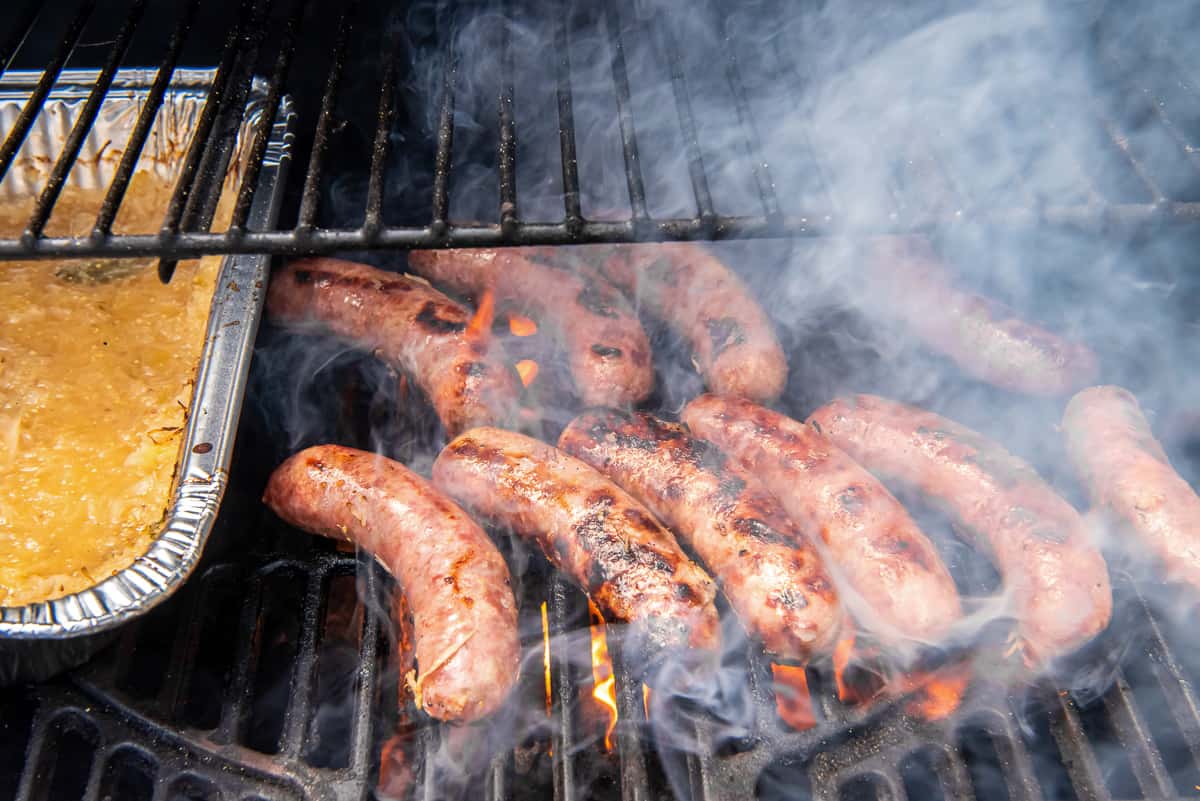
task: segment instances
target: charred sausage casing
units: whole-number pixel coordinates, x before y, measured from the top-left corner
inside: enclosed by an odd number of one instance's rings
[[[955,516],[977,547],[994,560],[1012,597],[1027,656],[1031,662],[1046,660],[1079,647],[1104,629],[1111,618],[1112,600],[1106,563],[1091,542],[1079,513],[1040,478],[1032,467],[981,435],[940,415],[870,395],[835,400],[814,412],[810,419],[826,436],[872,472],[914,488]]]
[[[446,446],[433,465],[433,482],[474,512],[537,544],[554,566],[578,583],[600,608],[607,620],[633,623],[646,656],[685,645],[714,651],[719,645],[719,622],[714,604],[715,588],[711,578],[688,558],[674,538],[643,505],[591,467],[552,446],[521,434],[492,428],[480,428],[465,432]]]
[[[486,534],[466,513],[421,477],[396,462],[377,455],[340,446],[328,445],[306,449],[286,460],[270,477],[263,501],[284,520],[311,533],[351,541],[377,558],[399,582],[411,609],[419,674],[417,700],[423,711],[445,721],[473,721],[492,713],[504,702],[517,674],[520,659],[516,605],[506,562]]]
[[[813,427],[743,399],[703,395],[690,402],[680,415],[693,434],[713,443],[733,459],[742,470],[757,477],[777,497],[792,520],[808,531],[819,531],[827,547],[830,560],[868,607],[857,622],[883,639],[937,642],[962,615],[957,589],[937,550],[900,504],[878,480]]]
[[[372,351],[399,370],[409,375],[425,392],[450,437],[475,425],[511,423],[515,416],[519,395],[518,385],[502,346],[486,335],[474,336],[467,333],[471,312],[421,280],[338,259],[312,258],[292,262],[273,273],[267,297],[268,312],[277,320],[295,323],[318,321],[335,334]]]
[[[794,527],[776,500],[747,476],[734,471],[713,445],[690,436],[683,426],[659,420],[649,415],[599,410],[582,413],[561,434],[559,446],[602,471],[644,503],[686,541],[716,577],[745,627],[761,639],[766,649],[784,659],[805,660],[832,647],[843,619],[836,594],[813,542]]]
[[[1134,395],[1117,386],[1100,386],[1087,389],[1074,396],[1067,406],[1062,423],[1069,455],[1095,506],[1103,508],[1135,534],[1163,565],[1168,576],[1200,588],[1200,497],[1172,467],[1161,445],[1155,438]]]
[[[957,288],[950,272],[923,237],[896,237],[875,238],[866,245],[864,259],[872,311],[896,320],[932,348],[946,355],[968,374],[1006,390],[1038,396],[1062,396],[1094,382],[1098,371],[1095,354],[1086,346],[1065,339],[1041,327],[1019,318],[1014,310],[994,300]]]
[[[499,249],[416,251],[409,254],[409,269],[458,293],[478,295],[491,289],[498,306],[545,322],[561,337],[577,392],[584,405],[630,406],[646,398],[652,389],[654,380],[649,340],[631,306],[617,289],[588,268],[573,267],[555,248],[507,248]]]
[[[778,398],[786,385],[788,370],[786,359],[767,315],[734,272],[702,246],[690,242],[608,246],[589,246],[579,249],[583,260],[596,266],[602,275],[635,299],[635,306],[643,306],[690,342],[699,370],[707,385],[714,393],[746,397],[764,403]]]

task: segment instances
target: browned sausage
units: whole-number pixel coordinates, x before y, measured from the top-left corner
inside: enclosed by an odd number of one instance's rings
[[[1106,563],[1090,541],[1079,513],[1040,478],[1032,467],[981,435],[937,414],[874,396],[862,395],[836,400],[814,412],[809,421],[862,465],[885,478],[915,487],[955,516],[978,547],[994,560],[1013,599],[1027,655],[1031,661],[1046,660],[1084,644],[1108,625],[1113,607]]]
[[[746,628],[761,638],[767,650],[785,659],[804,660],[832,646],[842,622],[838,600],[813,542],[795,528],[775,499],[750,478],[732,469],[712,444],[690,437],[682,425],[664,422],[649,415],[600,410],[586,412],[573,421],[560,436],[559,446],[599,469],[640,500],[686,540],[714,574]]]
[[[715,586],[707,574],[687,557],[674,538],[647,509],[590,466],[547,444],[517,433],[491,428],[479,428],[464,433],[446,446],[433,465],[433,482],[478,514],[537,544],[552,564],[584,588],[609,620],[634,623],[649,653],[684,645],[715,650],[719,644],[719,622],[714,604]]]
[[[555,248],[506,248],[500,249],[419,251],[409,254],[409,269],[458,293],[478,295],[490,289],[500,307],[527,315],[547,324],[562,338],[577,393],[584,404],[626,406],[639,402],[649,394],[654,384],[649,340],[630,304],[616,288],[585,267],[569,267]]]
[[[520,658],[516,607],[506,562],[482,529],[451,501],[421,477],[396,462],[377,455],[340,446],[328,445],[309,448],[289,458],[270,476],[263,501],[288,523],[313,533],[351,541],[376,557],[396,578],[406,596],[412,612],[419,677],[416,684],[418,704],[431,716],[448,721],[473,721],[490,714],[504,702],[516,677]]]
[[[1069,455],[1089,493],[1093,504],[1104,509],[1132,531],[1164,566],[1168,576],[1200,588],[1200,497],[1172,467],[1162,447],[1154,437],[1135,397],[1125,389],[1114,386],[1100,386],[1083,390],[1068,403],[1063,420]]]
[[[706,248],[690,242],[586,247],[578,250],[583,259],[599,268],[601,274],[635,299],[635,306],[643,306],[690,342],[698,368],[712,392],[747,397],[763,403],[778,398],[786,385],[788,370],[786,359],[767,315],[735,274]]]
[[[695,435],[716,444],[746,472],[758,477],[802,530],[819,531],[828,549],[832,569],[840,571],[867,608],[857,622],[885,641],[910,640],[936,643],[962,614],[957,589],[937,550],[890,492],[875,478],[814,428],[743,399],[703,395],[690,402],[680,416]],[[843,605],[850,607],[850,599],[842,594]]]
[[[868,302],[873,311],[898,321],[927,345],[947,356],[968,374],[1007,390],[1039,396],[1062,396],[1095,381],[1098,366],[1094,353],[1084,345],[1072,342],[1019,318],[1014,310],[998,302],[956,287],[953,277],[925,239],[913,237],[880,237],[867,244],[863,261],[868,282]]]
[[[294,261],[273,273],[267,297],[268,313],[285,322],[318,321],[334,333],[374,352],[399,370],[411,376],[428,396],[450,437],[474,425],[491,424],[504,425],[513,422],[519,396],[518,385],[502,345],[485,335],[473,336],[466,331],[472,312],[418,279],[339,259],[317,258]]]

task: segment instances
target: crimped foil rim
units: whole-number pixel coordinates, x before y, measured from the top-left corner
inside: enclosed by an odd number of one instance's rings
[[[185,582],[199,561],[223,497],[255,335],[261,315],[270,261],[268,256],[238,255],[224,257],[216,282],[171,502],[161,528],[147,552],[130,566],[84,590],[52,600],[0,609],[0,638],[57,639],[101,632],[125,623],[165,600]],[[294,110],[290,97],[283,97],[273,122],[248,227],[262,229],[273,224],[278,212],[284,174],[290,159]],[[98,77],[98,71],[64,70],[45,103],[74,101],[85,97]],[[150,69],[118,70],[106,99],[136,100],[145,95],[157,71]],[[182,92],[208,92],[216,70],[180,69],[173,74],[164,104]],[[252,84],[239,137],[239,150],[248,146],[254,124],[265,111],[266,82],[256,78]],[[14,71],[0,77],[0,99],[14,99],[14,93],[29,94],[42,73]]]

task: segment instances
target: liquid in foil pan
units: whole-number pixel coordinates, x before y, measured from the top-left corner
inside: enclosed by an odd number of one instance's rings
[[[29,677],[40,678],[86,659],[85,650],[74,646],[60,655],[39,650],[34,640],[56,640],[63,647],[128,622],[163,601],[183,584],[199,560],[223,496],[255,337],[260,320],[270,261],[267,256],[225,256],[218,274],[170,502],[162,527],[148,550],[129,567],[87,589],[49,601],[0,609],[0,684]],[[29,202],[41,189],[98,75],[97,71],[64,71],[51,91],[0,188],[0,203]],[[155,70],[127,69],[118,71],[63,191],[104,189],[109,185],[155,75]],[[137,172],[152,171],[158,179],[174,180],[215,76],[215,70],[176,70],[137,166]],[[248,225],[250,229],[266,229],[275,223],[290,155],[294,112],[290,98],[284,96],[274,120]],[[267,83],[254,79],[226,181],[226,191],[234,191],[248,159],[254,127],[266,112]],[[14,71],[0,77],[0,130],[10,130],[42,74]],[[149,220],[152,231],[160,221]]]

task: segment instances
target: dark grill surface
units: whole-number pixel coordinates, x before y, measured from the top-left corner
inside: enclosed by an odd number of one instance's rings
[[[1200,160],[1188,144],[1196,100],[1188,66],[1163,57],[1146,70],[1163,79],[1149,86],[1138,69],[1143,50],[1117,48],[1096,55],[1100,66],[1118,74],[1125,103],[1060,109],[1081,134],[1071,145],[1079,183],[1069,189],[1026,184],[1021,153],[995,153],[996,162],[1010,165],[1016,191],[995,197],[953,170],[936,130],[894,132],[855,157],[889,175],[893,195],[869,213],[846,214],[858,199],[829,184],[825,156],[809,141],[779,154],[773,137],[780,114],[804,113],[797,99],[812,81],[803,59],[823,42],[771,38],[770,49],[758,45],[782,13],[770,0],[755,0],[731,13],[689,3],[689,13],[713,16],[718,53],[682,38],[669,14],[640,13],[631,5],[538,1],[515,8],[465,7],[517,21],[485,32],[486,48],[456,37],[463,29],[439,7],[304,0],[187,1],[148,3],[144,0],[16,1],[0,23],[0,66],[45,70],[45,81],[0,145],[0,178],[7,172],[49,88],[63,67],[103,66],[96,99],[118,65],[157,66],[162,78],[177,64],[218,64],[218,80],[182,164],[181,177],[157,233],[114,236],[111,229],[131,171],[121,170],[89,235],[73,239],[44,236],[44,229],[78,148],[64,148],[22,236],[0,240],[0,258],[139,255],[173,258],[207,252],[309,253],[381,248],[813,235],[846,230],[908,230],[949,223],[1064,224],[1100,231],[1200,219],[1193,179]],[[246,182],[228,231],[210,231],[216,198],[251,77],[256,73],[270,81],[272,104],[286,91],[297,98],[302,125],[287,205],[276,230],[250,230],[246,224],[253,179]],[[686,204],[658,205],[662,146],[679,156]],[[1066,3],[1059,24],[1087,29],[1103,3]],[[136,157],[158,104],[148,102],[127,150]],[[657,65],[662,93],[646,93],[647,64]],[[673,106],[668,131],[645,111]],[[604,103],[604,137],[597,137],[592,101]],[[266,123],[254,135],[259,154],[269,132]],[[79,139],[101,105],[87,109]],[[463,194],[474,196],[455,214]]]

